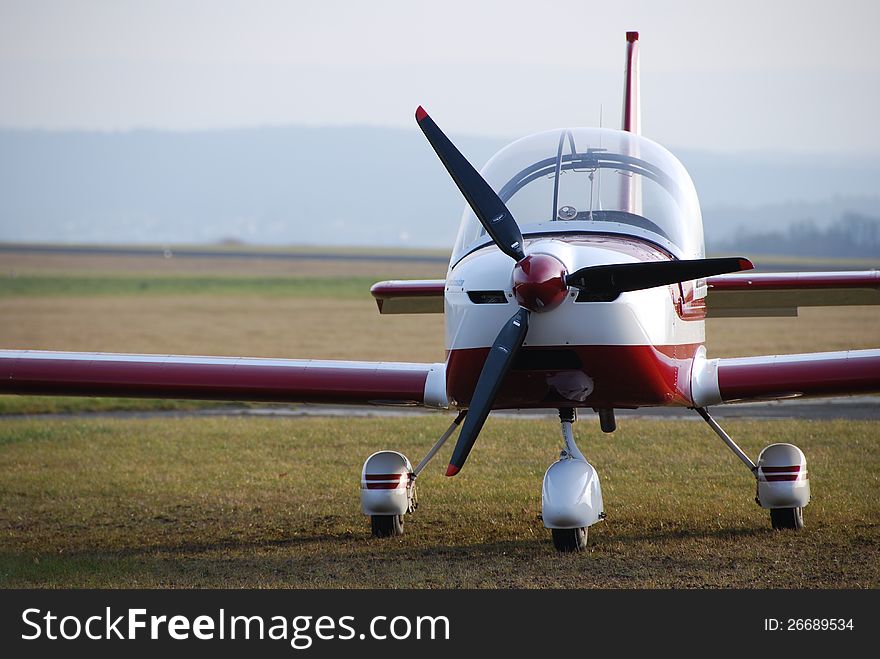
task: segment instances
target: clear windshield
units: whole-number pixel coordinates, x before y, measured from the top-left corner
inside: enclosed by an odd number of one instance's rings
[[[663,147],[643,137],[612,129],[575,128],[549,131],[523,138],[502,149],[486,164],[481,173],[506,204],[525,235],[553,233],[612,233],[638,236],[654,242],[682,258],[703,257],[703,236],[699,205],[692,181],[681,163]],[[487,242],[488,237],[470,208],[465,208],[452,258],[453,263],[476,247]]]

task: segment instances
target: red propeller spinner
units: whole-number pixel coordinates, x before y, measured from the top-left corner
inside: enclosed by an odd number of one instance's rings
[[[513,293],[518,303],[523,307],[534,312],[545,312],[556,308],[563,302],[569,290],[565,280],[567,273],[565,266],[556,258],[550,255],[538,253],[527,256],[516,263],[513,273]]]

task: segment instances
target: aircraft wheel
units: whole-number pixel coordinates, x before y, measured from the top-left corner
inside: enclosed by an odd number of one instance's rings
[[[803,513],[803,508],[776,508],[770,509],[770,515],[772,528],[777,530],[782,529],[791,529],[798,530],[804,528]]]
[[[403,515],[371,515],[371,528],[372,536],[377,538],[398,536],[403,534],[404,526]]]
[[[563,529],[557,529],[553,528],[551,532],[554,547],[561,552],[575,552],[585,550],[587,543],[587,528]]]

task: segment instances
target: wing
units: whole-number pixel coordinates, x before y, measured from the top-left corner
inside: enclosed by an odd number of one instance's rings
[[[444,312],[444,296],[446,280],[405,280],[403,281],[385,281],[374,284],[371,288],[371,293],[376,300],[380,314],[439,313]]]
[[[707,317],[796,316],[798,307],[809,306],[870,305],[880,304],[880,271],[768,273],[732,274],[707,278]]]
[[[880,349],[738,358],[696,359],[692,376],[692,398],[696,407],[741,401],[782,399],[815,396],[829,396],[880,393]]]
[[[811,306],[880,305],[880,271],[827,272],[759,273],[720,275],[708,278],[705,304],[707,317],[743,317],[796,316],[799,307]],[[408,281],[383,281],[374,285],[371,290],[381,314],[442,313],[446,280],[412,280]],[[693,294],[692,288],[688,300],[690,305],[702,309],[699,300],[692,300]]]
[[[346,404],[416,405],[447,408],[444,363],[435,364],[274,359],[32,351],[8,351],[0,351],[0,393],[15,394],[134,397],[275,402],[300,402]]]

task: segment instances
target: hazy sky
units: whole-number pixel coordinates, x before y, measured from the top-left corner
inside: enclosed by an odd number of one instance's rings
[[[619,126],[625,30],[637,29],[642,34],[643,133],[675,148],[880,153],[880,39],[872,33],[880,27],[880,2],[743,0],[716,2],[549,0],[340,1],[130,0],[0,0],[0,127],[124,130],[134,128],[197,129],[272,124],[367,124],[414,128],[413,111],[421,102],[449,132],[513,137],[557,126],[597,124],[602,107],[604,125]]]

